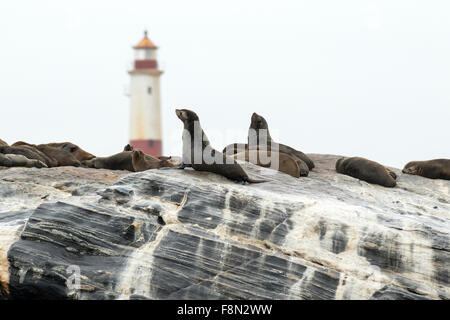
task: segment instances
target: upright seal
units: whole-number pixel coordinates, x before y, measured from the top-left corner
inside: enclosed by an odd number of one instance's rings
[[[265,180],[252,180],[243,169],[233,158],[225,156],[224,154],[212,148],[208,139],[200,126],[199,118],[195,112],[185,109],[176,109],[176,115],[184,123],[183,138],[183,146],[182,163],[180,168],[191,166],[194,170],[212,172],[223,176],[231,180],[253,183],[266,182]]]
[[[309,169],[310,170],[314,168],[314,164],[312,160],[304,153],[286,145],[274,142],[271,137],[269,131],[267,121],[261,116],[254,112],[251,118],[251,123],[249,129],[248,141],[249,149],[260,149],[262,146],[267,147],[267,150],[276,151],[286,153],[299,159],[305,162]],[[256,134],[256,146],[255,141],[251,141],[254,134]],[[265,140],[263,138],[265,133]],[[264,146],[265,143],[268,146]]]

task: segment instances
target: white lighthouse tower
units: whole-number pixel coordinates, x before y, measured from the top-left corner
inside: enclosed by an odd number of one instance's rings
[[[129,71],[130,79],[130,144],[134,147],[143,151],[144,153],[155,156],[162,156],[162,134],[160,96],[160,76],[163,72],[158,69],[157,56],[157,48],[147,36],[147,31],[144,31],[144,37],[137,45],[133,47],[135,52],[134,69]]]

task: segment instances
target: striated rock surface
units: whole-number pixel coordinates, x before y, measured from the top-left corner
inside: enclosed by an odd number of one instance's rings
[[[385,188],[336,173],[333,166],[338,156],[311,154],[316,167],[308,177],[297,178],[247,163],[242,164],[252,177],[270,179],[268,183],[241,185],[211,173],[172,169],[151,170],[139,173],[66,167],[37,169],[19,168],[0,169],[0,298],[9,299],[43,298],[54,299],[450,299],[450,181],[426,179],[422,177],[402,174],[400,170],[391,168],[398,176],[396,188]]]

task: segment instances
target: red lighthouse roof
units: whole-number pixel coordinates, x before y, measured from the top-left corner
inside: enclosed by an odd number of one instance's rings
[[[157,46],[149,39],[147,35],[147,31],[144,31],[144,38],[135,46],[133,47],[136,49],[142,48],[157,49]]]

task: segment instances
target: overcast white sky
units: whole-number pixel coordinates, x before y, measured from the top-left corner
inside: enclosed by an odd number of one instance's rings
[[[159,60],[165,72],[161,77],[164,153],[168,155],[180,155],[182,126],[173,109],[183,107],[196,111],[213,146],[220,150],[228,143],[246,141],[251,114],[255,112],[265,116],[274,139],[308,153],[323,153],[366,157],[384,164],[401,168],[410,160],[450,158],[450,1],[370,1],[366,0],[344,1],[230,1],[84,1],[15,1],[0,2],[0,138],[10,143],[20,140],[41,143],[70,140],[98,157],[120,152],[128,141],[129,119],[129,99],[123,93],[130,80],[127,71],[133,58],[132,47],[142,38],[143,30],[148,27],[150,39],[159,46]]]

